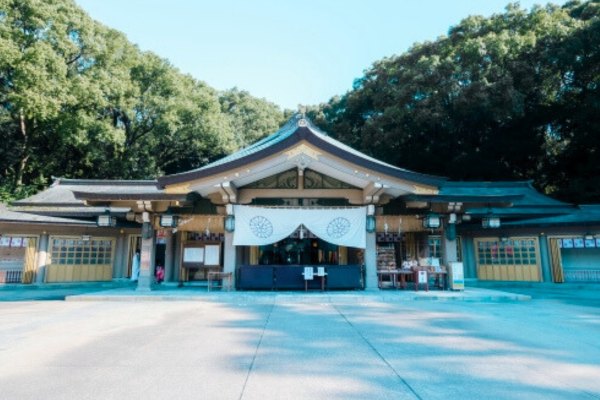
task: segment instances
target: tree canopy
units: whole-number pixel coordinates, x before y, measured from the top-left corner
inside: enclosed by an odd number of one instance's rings
[[[93,20],[71,0],[0,0],[0,134],[3,144],[0,150],[0,200],[23,196],[48,183],[51,174],[73,178],[142,179],[199,167],[234,150],[250,141],[276,131],[284,119],[283,111],[273,104],[236,89],[220,93],[206,84],[180,72],[167,61],[150,52],[144,52],[126,40],[124,35]]]
[[[597,202],[600,197],[600,67],[600,0],[570,1],[561,7],[553,5],[537,6],[530,11],[522,10],[518,4],[510,4],[504,13],[490,17],[470,16],[449,30],[448,35],[435,41],[416,44],[407,52],[375,62],[344,96],[333,98],[327,103],[311,108],[310,113],[317,124],[337,138],[367,153],[401,167],[444,176],[457,180],[532,180],[540,189],[567,201],[586,203]]]
[[[359,150],[400,167],[461,180],[532,180],[538,188],[563,200],[579,203],[599,203],[600,191],[600,0],[590,0],[535,7],[529,11],[511,3],[504,12],[490,17],[468,16],[436,41],[415,44],[408,52],[375,62],[346,94],[309,108],[309,115],[324,131]],[[236,88],[220,92],[203,82],[182,73],[164,59],[129,43],[124,35],[93,20],[71,0],[0,0],[0,169],[0,201],[24,196],[48,184],[51,175],[78,178],[142,179],[196,168],[276,131],[290,113]]]

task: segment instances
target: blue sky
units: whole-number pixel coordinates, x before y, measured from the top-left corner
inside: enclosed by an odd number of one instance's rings
[[[270,0],[168,0],[76,0],[93,18],[124,33],[143,50],[150,50],[167,59],[182,71],[204,81],[218,90],[236,87],[273,102],[284,108],[296,108],[298,104],[312,105],[328,101],[332,96],[344,94],[372,63],[384,57],[402,53],[415,43],[435,39],[469,14],[491,15],[503,11],[508,0],[411,0],[306,0],[302,1]],[[530,9],[534,4],[546,4],[539,1],[522,0],[521,7]],[[560,5],[566,2],[561,0],[553,2]]]

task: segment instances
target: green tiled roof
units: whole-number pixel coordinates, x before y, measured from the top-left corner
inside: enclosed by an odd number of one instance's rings
[[[84,206],[83,200],[75,196],[75,192],[91,193],[124,194],[160,194],[164,193],[157,185],[157,181],[153,180],[142,181],[138,180],[134,181],[102,180],[86,180],[55,178],[54,183],[47,189],[33,196],[13,203],[14,206],[52,206],[56,207],[63,206]]]
[[[550,217],[538,218],[507,222],[503,225],[516,226],[557,226],[580,225],[600,225],[600,205],[581,205],[578,209],[569,214]]]
[[[29,213],[19,212],[8,209],[5,205],[0,205],[0,222],[18,223],[37,224],[69,225],[88,226],[96,226],[96,222],[85,221],[67,218],[60,218],[51,216],[31,214]]]
[[[386,172],[408,180],[413,180],[437,186],[447,178],[413,172],[381,161],[360,152],[330,137],[313,124],[303,113],[296,112],[284,126],[276,132],[237,152],[197,169],[158,178],[159,184],[166,185],[177,183],[190,179],[195,179],[199,176],[209,175],[213,172],[228,169],[227,164],[232,163],[232,169],[251,159],[258,157],[258,153],[273,147],[289,138],[294,138],[294,133],[299,135],[310,132],[308,140],[315,140],[321,145],[350,158],[354,158],[355,162],[362,162],[376,169],[383,168]]]
[[[519,181],[517,182],[445,182],[439,190],[439,195],[466,196],[519,196],[513,198],[512,202],[514,207],[524,206],[547,207],[563,208],[566,210],[573,209],[573,205],[553,199],[538,192],[532,185],[530,181]]]

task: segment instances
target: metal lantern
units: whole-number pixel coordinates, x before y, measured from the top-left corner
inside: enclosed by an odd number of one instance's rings
[[[225,226],[225,230],[228,232],[233,232],[235,229],[235,217],[232,215],[228,215],[225,219],[225,223],[224,221]]]
[[[376,220],[374,216],[370,215],[366,217],[366,230],[368,233],[372,233],[375,232],[376,226]]]
[[[496,217],[486,217],[488,218],[483,218],[482,223],[482,227],[485,228],[490,228],[495,229],[493,228],[498,228],[502,225],[501,224],[500,218]]]
[[[163,227],[169,227],[174,228],[178,226],[178,217],[169,214],[165,214],[160,216],[160,226]]]
[[[424,228],[433,229],[440,228],[441,226],[441,218],[440,216],[436,214],[431,213],[426,215],[423,219],[423,226]]]
[[[116,226],[116,217],[112,216],[109,214],[105,214],[103,215],[99,215],[97,221],[97,225],[100,227],[112,227]]]

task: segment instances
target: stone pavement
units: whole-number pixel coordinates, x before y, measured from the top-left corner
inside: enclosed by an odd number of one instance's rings
[[[332,295],[327,303],[316,297],[312,302],[300,297],[280,302],[279,294],[271,295],[271,302],[218,301],[104,301],[0,302],[0,399],[36,399],[342,399],[600,399],[600,291],[590,292],[573,291],[567,296],[538,292],[534,289],[523,289],[533,297],[531,301],[485,302],[471,301],[387,301],[373,297],[370,301],[350,302]]]

